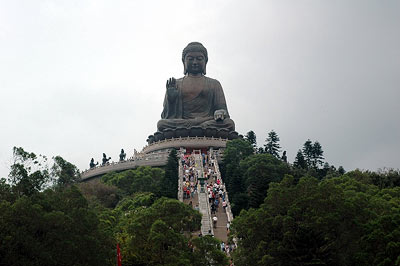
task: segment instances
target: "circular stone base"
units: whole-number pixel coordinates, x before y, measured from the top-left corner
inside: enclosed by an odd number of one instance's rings
[[[196,148],[194,149],[203,148],[208,148],[213,147],[214,149],[225,148],[226,146],[227,139],[216,138],[212,137],[187,137],[185,138],[179,138],[165,139],[160,141],[154,142],[143,148],[142,153],[146,154],[173,148],[178,149],[182,147],[187,148]]]

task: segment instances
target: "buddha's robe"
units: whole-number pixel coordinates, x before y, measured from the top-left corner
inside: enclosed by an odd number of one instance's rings
[[[179,127],[183,127],[188,128],[194,126],[200,126],[203,128],[211,127],[220,128],[225,128],[231,131],[235,131],[235,126],[233,120],[230,119],[222,87],[220,83],[217,80],[203,76],[201,77],[194,77],[186,76],[176,80],[177,94],[173,95],[167,91],[164,100],[163,111],[157,125],[158,131],[162,131],[165,129],[175,129]],[[226,111],[225,118],[223,121],[214,121],[214,112],[221,109]],[[196,93],[186,93],[193,88]]]

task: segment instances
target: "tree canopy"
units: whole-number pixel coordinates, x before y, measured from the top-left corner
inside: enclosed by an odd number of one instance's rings
[[[266,140],[265,148],[265,152],[277,158],[281,157],[279,156],[280,148],[281,148],[279,143],[280,139],[277,133],[273,130],[268,133],[268,136]]]
[[[234,221],[232,227],[233,234],[238,240],[238,248],[234,255],[235,265],[383,265],[393,265],[400,262],[399,250],[400,244],[400,212],[399,188],[380,190],[375,186],[363,184],[347,176],[320,181],[311,177],[302,178],[299,183],[295,184],[293,177],[287,176],[282,182],[271,185],[264,203],[260,208],[243,211]]]
[[[101,230],[101,221],[89,207],[86,200],[75,186],[61,191],[48,190],[31,196],[22,196],[14,202],[0,201],[0,211],[1,215],[0,224],[0,265],[19,265],[23,266],[36,265],[102,265],[111,263],[114,241],[112,236]]]
[[[257,144],[256,135],[254,131],[250,130],[249,133],[248,131],[245,137],[245,141],[246,139],[253,147],[255,149],[257,148]]]

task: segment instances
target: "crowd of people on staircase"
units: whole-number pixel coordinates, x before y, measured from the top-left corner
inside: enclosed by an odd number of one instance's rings
[[[190,200],[189,204],[193,206],[194,198],[197,192],[199,174],[205,178],[205,190],[207,194],[209,202],[210,212],[212,216],[212,221],[214,229],[225,227],[225,224],[221,224],[224,220],[219,222],[217,216],[219,212],[227,213],[227,196],[225,187],[217,172],[216,166],[214,165],[215,157],[209,153],[202,153],[202,166],[196,165],[194,154],[181,154],[181,161],[183,169],[183,183],[182,187],[183,191],[183,199]],[[229,256],[235,247],[234,243],[222,242],[221,246],[221,250]],[[230,231],[230,224],[229,220],[226,224],[226,229],[228,235]],[[203,168],[203,174],[198,170]],[[194,208],[198,210],[198,204]]]
[[[198,178],[198,173],[195,168],[195,161],[193,156],[191,155],[182,155],[181,158],[182,165],[184,173],[183,180],[183,187],[182,185],[183,193],[183,199],[193,199],[194,197],[197,192]]]

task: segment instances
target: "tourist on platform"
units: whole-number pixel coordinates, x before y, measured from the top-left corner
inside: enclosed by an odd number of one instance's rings
[[[233,243],[231,243],[230,248],[231,253],[236,247],[237,246]]]
[[[230,227],[230,222],[227,222],[226,226],[227,228],[228,233],[229,233]]]
[[[222,204],[224,211],[225,213],[226,211],[227,204],[226,201],[223,201]]]
[[[213,218],[213,224],[214,228],[216,228],[218,219],[215,215]]]
[[[187,192],[187,188],[185,185],[183,188],[183,198],[186,199],[186,194],[187,196],[186,190]]]
[[[215,214],[216,210],[216,208],[214,204],[215,203],[212,203],[211,208],[211,214]]]
[[[191,198],[190,197],[190,190],[188,188],[186,192],[187,194],[187,199]]]
[[[190,189],[191,197],[192,198],[194,198],[194,190],[193,185]]]
[[[229,246],[227,242],[225,246],[226,248],[225,247],[226,256],[230,257],[228,256],[230,256]]]

